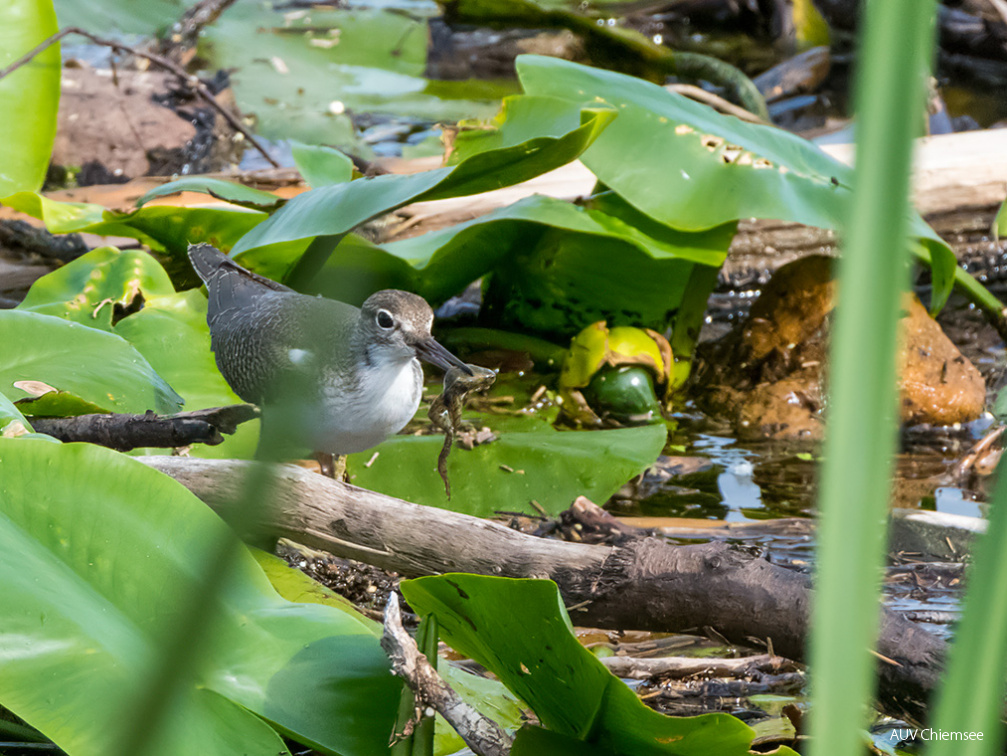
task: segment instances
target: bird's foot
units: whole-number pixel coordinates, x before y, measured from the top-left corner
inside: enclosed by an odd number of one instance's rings
[[[346,474],[346,455],[336,455],[331,453],[316,451],[313,455],[314,459],[319,463],[322,474],[333,479],[348,482]]]

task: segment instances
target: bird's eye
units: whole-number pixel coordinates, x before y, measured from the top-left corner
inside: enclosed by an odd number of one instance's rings
[[[394,325],[394,317],[386,310],[383,309],[378,311],[376,317],[376,321],[379,327],[383,329],[391,329]]]

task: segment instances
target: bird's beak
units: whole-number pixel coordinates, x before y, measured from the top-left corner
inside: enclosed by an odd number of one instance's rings
[[[416,346],[417,354],[421,359],[446,371],[452,367],[457,367],[470,376],[474,374],[471,368],[450,352],[433,338],[430,337],[419,342]]]

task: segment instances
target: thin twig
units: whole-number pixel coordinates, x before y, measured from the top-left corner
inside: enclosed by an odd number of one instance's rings
[[[719,96],[694,85],[677,83],[664,86],[666,90],[678,93],[697,101],[708,105],[728,115],[733,115],[744,121],[759,124],[767,124],[766,120],[744,108],[734,104]]]
[[[29,62],[41,53],[70,34],[76,34],[84,37],[96,44],[146,59],[168,71],[195,92],[215,110],[237,131],[242,134],[257,151],[274,167],[279,168],[279,163],[273,159],[235,115],[221,105],[203,82],[193,75],[187,73],[176,63],[160,55],[140,50],[129,45],[99,37],[78,27],[67,27],[48,38],[0,72],[0,80]]]

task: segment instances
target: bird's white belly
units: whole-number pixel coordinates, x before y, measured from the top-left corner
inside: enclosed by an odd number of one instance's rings
[[[422,372],[416,359],[398,366],[383,365],[381,370],[370,371],[360,376],[359,391],[347,392],[337,385],[328,385],[323,389],[322,404],[316,418],[309,420],[312,449],[338,454],[345,454],[363,451],[379,444],[386,438],[402,429],[414,415],[419,405],[422,388]]]

